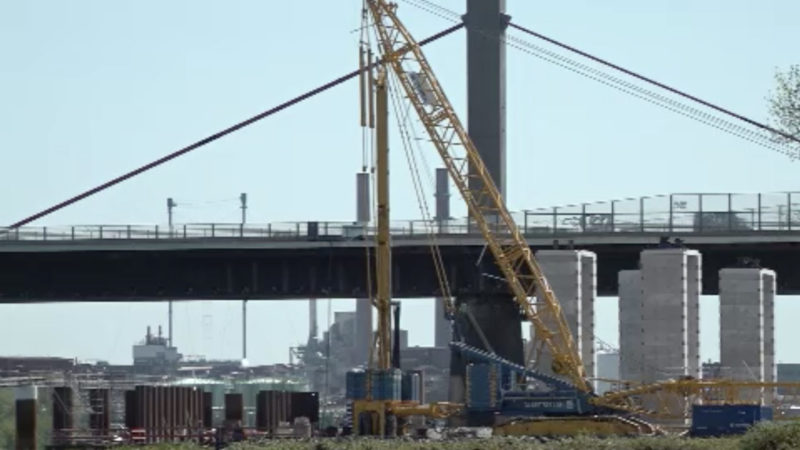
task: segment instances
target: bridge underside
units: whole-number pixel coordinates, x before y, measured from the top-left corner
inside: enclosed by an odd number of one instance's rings
[[[254,248],[202,249],[134,249],[53,251],[43,244],[39,250],[14,251],[9,247],[0,252],[0,302],[109,301],[131,301],[223,299],[258,299],[355,298],[367,296],[366,249],[361,246],[344,247],[331,245],[297,249]],[[800,272],[798,243],[781,243],[721,244],[690,245],[703,253],[703,294],[716,294],[719,269],[734,266],[740,257],[758,258],[763,266],[777,271],[779,294],[800,294]],[[451,245],[441,247],[452,292],[458,298],[508,294],[502,281],[496,280],[490,254],[484,256],[484,264],[476,265],[484,248],[480,245]],[[440,294],[429,247],[425,245],[404,245],[393,249],[393,295],[397,298],[433,297]],[[637,268],[640,251],[647,246],[639,244],[604,244],[581,246],[598,254],[598,294],[602,296],[617,295],[617,271]]]

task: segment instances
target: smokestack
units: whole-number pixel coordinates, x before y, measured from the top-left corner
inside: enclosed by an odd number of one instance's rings
[[[309,342],[317,339],[318,332],[317,323],[317,300],[313,298],[309,300],[309,336],[308,338]]]
[[[401,369],[400,342],[401,335],[400,322],[401,305],[399,301],[391,303],[394,305],[394,326],[393,335],[392,358],[392,367],[396,369]]]

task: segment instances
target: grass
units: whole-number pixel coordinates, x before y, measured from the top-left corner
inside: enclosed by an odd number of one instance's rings
[[[481,450],[520,450],[524,449],[537,450],[786,450],[800,449],[800,423],[767,423],[758,425],[741,437],[699,439],[672,437],[612,438],[604,439],[589,437],[566,438],[545,443],[541,443],[533,439],[500,437],[485,439],[471,439],[448,441],[379,440],[371,439],[336,439],[299,441],[287,440],[278,440],[259,443],[242,443],[229,446],[227,450],[251,450],[274,449],[299,450]],[[155,450],[198,450],[202,448],[194,445],[163,444],[151,446],[130,448],[133,450],[140,450],[144,448]]]

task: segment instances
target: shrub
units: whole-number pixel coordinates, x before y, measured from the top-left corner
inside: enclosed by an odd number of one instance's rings
[[[792,450],[800,448],[800,423],[796,422],[783,423],[769,422],[763,422],[758,424],[750,430],[741,438],[740,445],[741,450]]]

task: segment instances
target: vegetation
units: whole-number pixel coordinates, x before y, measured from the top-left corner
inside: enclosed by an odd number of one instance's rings
[[[0,388],[0,448],[5,449],[11,449],[15,448],[15,425],[16,421],[15,410],[15,394],[14,389],[8,388]],[[37,441],[40,448],[43,448],[50,438],[52,419],[48,402],[39,402],[39,408],[37,416]],[[39,398],[49,398],[50,393],[49,389],[40,388],[38,394]]]
[[[793,65],[785,72],[777,72],[775,77],[776,81],[776,89],[771,95],[769,99],[772,124],[775,128],[789,135],[800,138],[800,65]],[[776,135],[775,141],[787,143],[800,150],[800,145],[795,141],[786,138],[782,136]]]
[[[744,450],[787,450],[800,448],[800,422],[781,423],[769,422],[762,422],[748,432],[741,440],[739,449]]]
[[[533,439],[507,438],[475,439],[441,442],[420,442],[408,441],[401,443],[393,441],[369,440],[346,440],[331,442],[273,442],[259,445],[249,444],[230,447],[231,450],[288,449],[291,450],[410,450],[414,449],[427,450],[490,450],[494,449],[513,450],[517,449],[542,450],[702,450],[710,449],[719,450],[738,450],[735,439],[685,439],[674,437],[642,438],[624,438],[602,439],[587,437],[559,440],[543,443]]]
[[[764,423],[755,427],[742,437],[698,439],[671,437],[616,438],[602,439],[587,437],[580,437],[541,443],[534,439],[502,438],[462,440],[442,442],[431,441],[350,439],[295,441],[278,440],[255,444],[239,444],[228,447],[229,450],[250,450],[273,449],[304,450],[410,450],[414,449],[427,450],[467,450],[494,449],[513,450],[517,449],[544,450],[745,450],[790,450],[800,448],[800,423]],[[190,450],[196,447],[176,445],[147,446],[147,448],[157,450]],[[137,450],[143,447],[138,447],[130,450]]]

